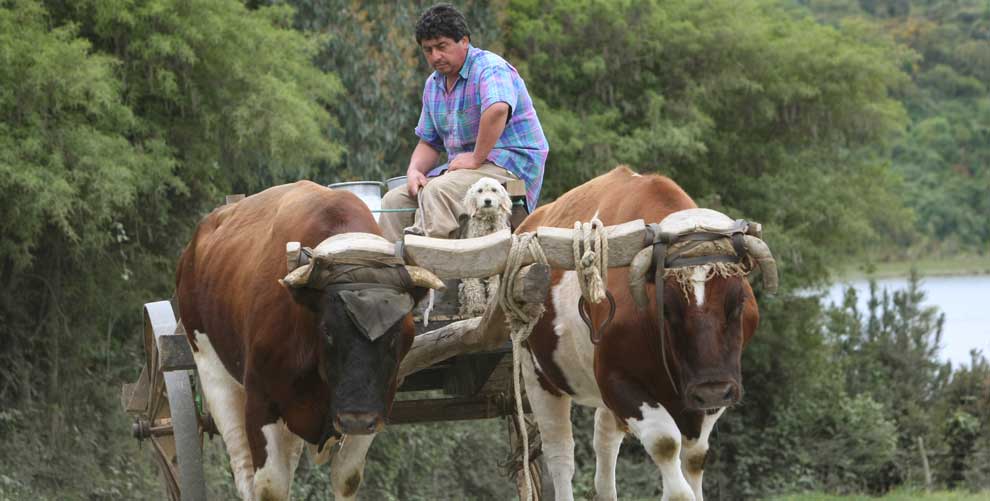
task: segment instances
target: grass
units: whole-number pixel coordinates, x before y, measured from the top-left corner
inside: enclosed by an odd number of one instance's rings
[[[780,496],[768,499],[767,501],[987,501],[990,497],[990,492],[975,493],[966,491],[939,491],[930,493],[914,490],[898,490],[879,497],[874,497],[863,495],[851,495],[845,496],[816,493],[806,493]]]
[[[917,269],[922,276],[941,276],[990,274],[990,255],[969,255],[965,256],[959,256],[873,263],[850,263],[837,272],[837,277],[841,280],[852,280],[864,278],[874,278],[878,279],[891,278],[903,278],[908,277],[912,269]]]

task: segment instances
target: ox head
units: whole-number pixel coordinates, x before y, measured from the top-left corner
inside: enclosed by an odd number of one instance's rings
[[[290,243],[288,249],[289,273],[281,282],[292,294],[294,299],[316,315],[315,335],[319,338],[319,374],[331,390],[330,413],[332,427],[326,426],[325,438],[333,430],[345,434],[366,434],[381,431],[395,391],[398,363],[408,345],[403,334],[403,323],[419,298],[430,288],[443,288],[442,281],[425,269],[405,265],[393,255],[394,245],[375,235],[350,233],[331,237],[309,252],[300,253],[298,243]]]
[[[752,334],[756,321],[745,322],[744,313],[749,303],[755,316],[755,301],[745,276],[757,266],[762,269],[765,291],[774,292],[777,286],[776,265],[768,247],[759,237],[759,226],[742,221],[734,221],[722,214],[708,209],[690,209],[673,213],[653,228],[655,236],[654,244],[643,249],[630,263],[630,285],[632,294],[639,307],[648,309],[661,341],[663,351],[660,363],[688,409],[711,410],[734,404],[741,398],[741,356],[744,338]],[[649,301],[646,285],[653,282],[655,301]]]

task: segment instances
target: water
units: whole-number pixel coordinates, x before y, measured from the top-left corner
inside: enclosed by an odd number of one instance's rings
[[[925,293],[924,302],[925,306],[936,306],[945,316],[940,356],[944,360],[952,362],[953,366],[968,365],[971,359],[969,352],[973,348],[982,350],[984,355],[990,357],[990,274],[970,276],[923,277],[919,288]],[[867,311],[866,304],[869,298],[869,280],[857,280],[851,282],[837,283],[830,288],[825,296],[825,303],[840,304],[845,290],[850,285],[856,289],[861,313]],[[877,280],[878,291],[885,289],[891,291],[907,289],[908,283],[907,278]]]

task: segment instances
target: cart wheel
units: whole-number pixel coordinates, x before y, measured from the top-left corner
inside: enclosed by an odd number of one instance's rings
[[[134,430],[152,441],[155,459],[164,478],[169,499],[173,501],[206,501],[206,492],[202,461],[202,431],[194,397],[192,378],[194,371],[189,369],[173,369],[167,365],[159,348],[162,336],[168,337],[176,333],[177,322],[170,303],[166,301],[145,304],[144,310],[145,320],[144,339],[149,372],[151,376],[149,402],[147,417],[148,430]]]

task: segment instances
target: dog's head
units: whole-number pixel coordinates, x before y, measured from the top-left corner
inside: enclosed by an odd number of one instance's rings
[[[465,195],[463,203],[470,217],[492,217],[501,216],[506,217],[511,214],[512,202],[505,188],[496,180],[489,178],[481,178],[470,187]]]

